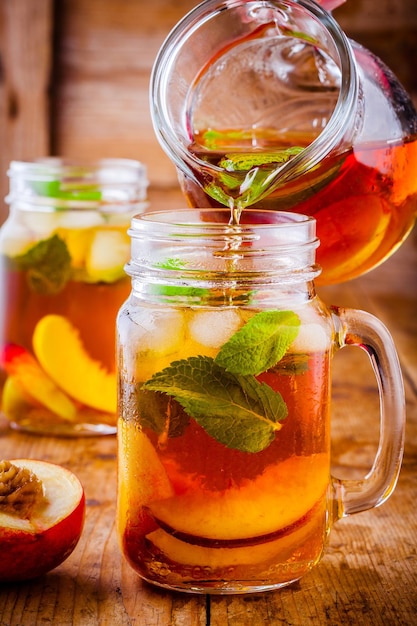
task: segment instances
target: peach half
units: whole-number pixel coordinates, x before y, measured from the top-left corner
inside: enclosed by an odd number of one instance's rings
[[[43,575],[61,564],[73,551],[79,540],[83,528],[85,513],[85,497],[84,490],[79,480],[71,471],[58,465],[38,460],[20,459],[0,462],[0,582],[8,582],[32,579]],[[26,481],[22,480],[21,475],[26,475]]]

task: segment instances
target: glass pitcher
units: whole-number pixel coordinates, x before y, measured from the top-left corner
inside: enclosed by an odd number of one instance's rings
[[[404,432],[404,390],[396,351],[390,334],[378,319],[363,311],[326,306],[315,292],[314,280],[320,271],[314,260],[317,243],[314,219],[297,214],[249,209],[243,212],[240,226],[229,226],[229,209],[185,210],[144,214],[131,221],[132,254],[127,270],[132,279],[132,290],[117,318],[117,344],[119,379],[118,471],[118,531],[123,554],[137,573],[148,581],[167,588],[199,593],[246,593],[280,588],[304,576],[321,559],[332,524],[342,517],[381,505],[394,490],[401,464]],[[380,393],[381,439],[372,470],[361,480],[344,480],[330,475],[330,433],[332,358],[346,344],[364,349],[373,366]]]
[[[177,169],[182,189],[190,205],[195,207],[226,206],[231,209],[231,222],[238,222],[241,211],[250,206],[295,212],[315,216],[320,244],[318,261],[323,269],[317,283],[329,284],[348,280],[364,273],[384,261],[404,240],[414,224],[417,204],[417,115],[410,99],[391,71],[369,51],[347,38],[329,12],[311,0],[206,0],[195,8],[176,25],[163,44],[155,61],[151,82],[151,109],[156,135]]]

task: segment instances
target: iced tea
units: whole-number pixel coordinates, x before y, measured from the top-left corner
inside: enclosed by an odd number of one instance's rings
[[[120,315],[119,324],[122,411],[119,422],[119,489],[118,522],[123,551],[133,568],[145,578],[163,586],[195,590],[239,591],[265,589],[283,585],[299,578],[320,559],[328,530],[327,495],[329,480],[329,393],[330,339],[325,326],[311,306],[297,312],[261,311],[248,309],[150,308],[144,304],[134,318]],[[282,338],[289,346],[282,358],[255,376],[227,374],[217,363],[239,331],[250,332],[264,322],[264,316],[282,320]],[[250,415],[260,401],[254,399],[258,392],[265,395],[273,413],[262,423]],[[287,337],[288,327],[296,319],[303,319],[294,339]],[[219,404],[220,415],[215,424],[210,423],[211,401]],[[242,395],[251,397],[245,416],[239,414]],[[179,390],[185,379],[189,381],[189,398]],[[193,401],[197,401],[208,404],[198,409]]]
[[[0,388],[1,410],[13,427],[39,433],[65,435],[114,433],[116,429],[117,385],[115,369],[115,321],[118,309],[130,292],[130,280],[123,268],[130,256],[130,241],[127,231],[132,213],[139,212],[144,203],[139,200],[137,189],[140,179],[135,161],[102,161],[99,167],[69,165],[53,160],[47,164],[11,164],[11,214],[0,232]]]

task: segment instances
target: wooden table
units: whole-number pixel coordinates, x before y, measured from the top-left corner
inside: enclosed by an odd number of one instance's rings
[[[164,591],[142,583],[120,556],[115,529],[116,469],[116,443],[114,437],[86,438],[71,440],[36,437],[10,431],[3,422],[0,429],[0,456],[4,458],[39,458],[64,465],[76,473],[84,484],[87,500],[87,512],[84,532],[75,550],[65,563],[44,577],[32,582],[2,585],[0,592],[0,626],[70,625],[91,626],[242,626],[347,624],[381,626],[417,624],[417,517],[415,508],[417,496],[417,238],[415,232],[399,252],[380,268],[366,276],[341,286],[322,289],[321,294],[326,303],[366,309],[381,318],[390,329],[396,343],[402,365],[406,390],[408,419],[403,467],[397,488],[390,500],[380,508],[341,520],[333,528],[327,552],[321,563],[298,583],[281,591],[249,596],[195,596]],[[378,411],[375,385],[369,363],[361,350],[346,348],[335,357],[333,404],[333,457],[335,472],[348,476],[353,465],[361,475],[365,474],[372,461],[378,436]]]

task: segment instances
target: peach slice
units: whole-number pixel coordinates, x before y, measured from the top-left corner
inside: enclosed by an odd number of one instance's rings
[[[156,521],[176,531],[197,537],[225,540],[252,538],[276,532],[302,518],[325,494],[329,479],[329,465],[328,456],[323,453],[308,457],[294,456],[278,464],[267,467],[263,473],[253,480],[247,480],[239,486],[234,486],[223,492],[198,491],[148,503],[148,508]]]
[[[93,228],[81,228],[64,228],[57,229],[57,233],[66,243],[71,259],[72,268],[77,269],[85,267],[85,261],[87,254],[93,235]]]
[[[21,415],[26,413],[31,406],[42,406],[41,404],[27,393],[17,377],[9,375],[4,384],[1,405],[3,413],[10,419],[18,419]]]
[[[120,419],[118,426],[118,459],[119,463],[118,474],[118,523],[119,531],[122,535],[128,521],[137,528],[141,526],[144,533],[156,527],[143,511],[143,507],[155,499],[163,499],[172,497],[174,493],[172,485],[152,443],[138,425],[132,422],[128,423]]]
[[[65,316],[55,315],[46,315],[37,324],[34,331],[32,340],[35,354],[45,372],[70,396],[83,404],[104,412],[114,414],[117,406],[117,391],[116,376],[114,372],[107,372],[99,362],[93,360],[84,348],[77,330]]]
[[[20,459],[7,462],[0,462],[0,494],[4,493],[0,500],[0,581],[15,581],[31,579],[42,575],[61,564],[73,551],[81,535],[85,513],[85,494],[79,479],[67,469],[57,465],[37,460]],[[26,513],[14,507],[18,498],[17,489],[20,485],[14,485],[10,495],[10,463],[13,468],[25,468],[34,474],[41,483],[41,490],[34,493],[34,499]],[[27,489],[25,498],[31,497]]]
[[[147,535],[147,539],[172,562],[190,566],[210,567],[214,569],[235,566],[252,566],[269,563],[284,562],[292,557],[295,550],[300,549],[307,541],[311,549],[311,559],[316,560],[321,552],[326,532],[325,511],[324,501],[319,506],[315,508],[299,526],[281,537],[253,545],[234,547],[216,547],[210,548],[185,542],[161,529],[155,530]]]
[[[6,372],[10,375],[6,382],[3,392],[2,405],[4,413],[10,417],[10,412],[19,404],[32,398],[64,420],[72,421],[76,418],[77,410],[76,406],[73,402],[54,382],[41,368],[34,357],[22,347],[15,344],[7,344],[3,351],[2,360]]]

